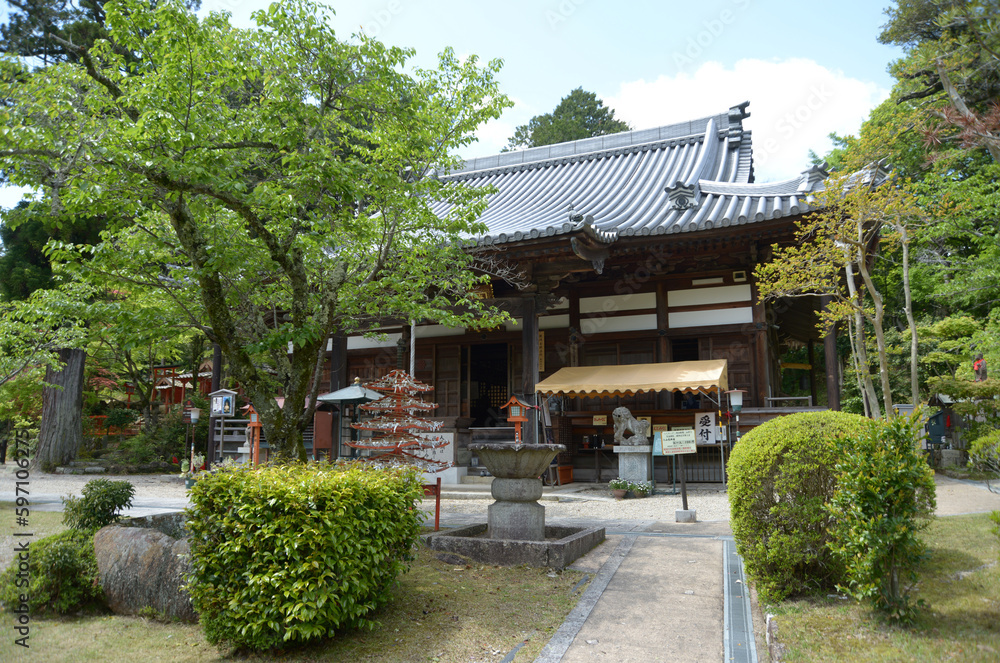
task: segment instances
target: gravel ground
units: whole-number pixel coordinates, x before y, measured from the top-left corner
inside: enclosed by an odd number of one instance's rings
[[[681,508],[681,495],[654,495],[641,499],[629,499],[617,501],[610,497],[606,487],[586,487],[577,492],[565,493],[572,498],[585,498],[585,501],[542,501],[548,518],[580,518],[624,520],[674,520],[674,511]],[[170,475],[123,475],[105,477],[114,480],[128,480],[136,487],[135,499],[149,500],[159,498],[184,499],[187,493],[180,478]],[[28,480],[30,495],[64,496],[69,495],[80,496],[84,484],[101,475],[59,475],[32,473]],[[699,521],[728,521],[729,513],[727,494],[716,490],[688,490],[688,507],[697,511]],[[449,499],[443,494],[441,504],[442,512],[485,515],[488,506],[494,501],[490,498],[474,499]],[[13,495],[15,488],[13,471],[0,472],[0,495]],[[423,505],[425,509],[433,508],[433,502],[428,500]]]
[[[578,518],[600,520],[632,520],[675,521],[675,511],[682,508],[680,495],[657,495],[644,498],[617,500],[595,496],[585,501],[565,501],[555,502],[547,500],[540,502],[545,508],[546,518]],[[729,521],[728,499],[726,493],[714,491],[692,491],[688,490],[688,509],[696,509],[698,521]],[[446,499],[442,496],[441,511],[447,513],[478,514],[485,515],[493,499]],[[424,509],[433,506],[432,502],[424,501]]]
[[[47,474],[32,472],[28,478],[29,501],[32,495],[81,496],[83,487],[90,481],[97,478],[106,478],[112,480],[125,480],[131,482],[136,488],[136,498],[184,498],[186,494],[183,480],[178,475],[69,475]],[[0,472],[0,494],[14,493],[16,479],[12,462],[7,462],[6,471]]]

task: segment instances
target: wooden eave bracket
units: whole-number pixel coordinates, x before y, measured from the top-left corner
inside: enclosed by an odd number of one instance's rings
[[[610,254],[609,247],[607,246],[589,242],[581,237],[570,237],[570,244],[574,254],[583,260],[590,262],[597,274],[602,274],[606,261]]]

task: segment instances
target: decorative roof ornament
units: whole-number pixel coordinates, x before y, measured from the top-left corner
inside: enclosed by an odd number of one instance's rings
[[[820,164],[812,166],[809,170],[802,171],[801,178],[797,191],[801,193],[808,193],[816,191],[820,188],[819,185],[823,183],[829,175],[829,166],[825,161]]]
[[[728,114],[728,118],[729,124],[727,134],[730,149],[737,149],[741,144],[744,132],[742,121],[751,115],[746,109],[750,102],[745,100],[743,103],[730,107]]]
[[[670,209],[677,210],[691,210],[698,209],[700,197],[700,189],[697,183],[686,185],[678,181],[672,186],[665,187],[670,205]]]
[[[575,255],[583,260],[590,262],[597,274],[603,273],[605,262],[610,254],[608,247],[617,239],[617,233],[604,231],[596,227],[593,216],[589,215],[574,214],[570,213],[570,220],[574,225],[573,230],[582,234],[570,238],[570,245]]]

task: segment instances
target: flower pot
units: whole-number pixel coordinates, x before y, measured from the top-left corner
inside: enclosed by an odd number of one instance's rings
[[[624,499],[627,493],[627,489],[614,489],[610,492],[612,492],[613,496],[618,500]]]
[[[197,480],[195,478],[191,478],[189,477],[190,478],[185,478],[185,485],[186,489],[191,489],[195,484]]]

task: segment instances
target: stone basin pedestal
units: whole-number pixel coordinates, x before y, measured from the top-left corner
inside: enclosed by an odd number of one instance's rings
[[[479,443],[470,446],[494,477],[490,491],[496,502],[488,507],[488,539],[511,539],[529,541],[540,541],[545,539],[544,509],[537,501],[542,495],[542,482],[539,477],[546,471],[553,458],[567,447],[562,445],[513,444],[507,443]]]
[[[565,449],[565,445],[548,445],[501,443],[480,443],[468,445],[494,477],[491,491],[496,502],[488,507],[488,521],[486,525],[473,525],[448,532],[426,535],[427,544],[433,549],[458,553],[489,564],[543,566],[562,569],[605,539],[604,528],[545,527],[544,507],[536,502],[542,495],[542,482],[540,478],[556,455]]]

